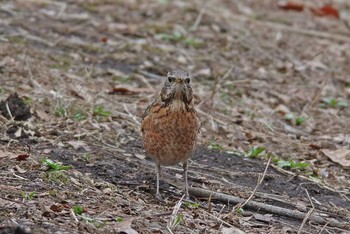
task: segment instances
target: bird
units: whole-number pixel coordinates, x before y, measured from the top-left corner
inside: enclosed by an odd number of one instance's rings
[[[161,199],[159,188],[159,182],[161,175],[161,166],[168,166],[182,163],[184,175],[183,176],[185,184],[184,188],[186,197],[189,198],[188,183],[188,160],[194,152],[199,131],[200,123],[198,116],[193,103],[193,90],[191,84],[191,77],[188,72],[180,69],[173,69],[168,72],[164,84],[158,97],[152,104],[147,107],[142,117],[141,130],[143,141],[143,145],[147,156],[155,161],[156,181],[156,198]]]

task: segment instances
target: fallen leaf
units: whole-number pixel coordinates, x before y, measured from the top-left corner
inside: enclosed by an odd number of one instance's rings
[[[125,95],[129,95],[141,93],[149,93],[153,92],[153,90],[146,88],[141,88],[123,87],[113,87],[113,89],[107,94],[114,94]]]
[[[266,214],[264,215],[256,213],[252,215],[254,216],[253,217],[258,221],[260,221],[267,222],[267,223],[272,221],[275,219],[273,219],[271,214]]]
[[[350,149],[344,148],[342,148],[337,150],[333,150],[325,149],[321,150],[325,156],[326,156],[332,161],[341,165],[342,166],[346,167],[350,167]]]
[[[305,10],[304,9],[304,4],[300,2],[292,1],[279,1],[278,3],[278,7],[284,10],[301,11]]]
[[[140,159],[145,159],[146,157],[146,155],[142,154],[135,153],[134,155],[136,155],[134,156]]]
[[[334,8],[331,4],[327,4],[320,8],[310,8],[310,9],[313,13],[314,14],[318,16],[333,16],[337,18],[340,18],[340,15],[338,10]]]
[[[27,159],[30,155],[28,154],[21,154],[17,156],[16,159],[18,161],[23,161]]]

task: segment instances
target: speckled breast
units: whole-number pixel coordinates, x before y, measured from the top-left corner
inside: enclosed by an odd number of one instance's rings
[[[160,103],[151,108],[149,115],[143,120],[142,129],[144,145],[147,155],[163,165],[172,165],[187,160],[192,154],[195,147],[199,125],[199,121],[194,108],[178,108],[166,107]]]

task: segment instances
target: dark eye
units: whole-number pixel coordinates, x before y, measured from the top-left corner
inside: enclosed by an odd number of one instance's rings
[[[171,83],[173,83],[175,81],[175,77],[168,77],[168,81]]]
[[[186,78],[185,81],[185,83],[189,84],[190,82],[190,78]]]

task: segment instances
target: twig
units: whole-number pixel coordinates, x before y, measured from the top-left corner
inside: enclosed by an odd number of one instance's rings
[[[260,173],[258,179],[257,184],[254,189],[252,193],[248,199],[241,205],[240,204],[240,208],[242,208],[252,199],[256,192],[259,186],[262,182],[264,179],[267,172],[267,170],[270,164],[271,160],[272,157],[270,156],[264,171],[262,176],[260,178]]]
[[[178,223],[177,220],[177,214],[182,204],[182,202],[185,196],[185,193],[181,198],[176,204],[174,207],[172,214],[167,225],[167,228],[170,233],[174,233],[170,230],[175,227],[176,227]]]
[[[278,215],[292,218],[302,220],[307,215],[303,212],[297,211],[262,203],[260,202],[250,201],[244,206],[249,209],[250,209],[263,211]],[[246,201],[243,199],[235,196],[207,190],[199,188],[195,188],[191,187],[189,190],[190,194],[196,197],[207,198],[212,192],[212,199],[215,200],[227,203],[227,202],[232,203],[243,203]],[[339,221],[334,219],[328,220],[320,216],[313,214],[311,214],[309,218],[310,220],[319,224],[323,224],[327,223],[331,226],[342,228],[350,228],[350,224]]]
[[[13,116],[9,107],[8,102],[6,102],[6,109],[11,119],[13,119]]]
[[[198,28],[202,20],[203,16],[205,12],[205,7],[203,6],[200,10],[198,17],[197,17],[195,22],[191,28],[192,31],[196,31]]]
[[[125,110],[128,114],[129,118],[130,116],[131,118],[137,125],[138,126],[140,126],[141,125],[139,121],[136,119],[135,115],[131,114],[131,113],[128,109],[125,103],[123,105]]]
[[[304,225],[305,225],[306,221],[308,220],[315,208],[313,203],[307,190],[308,189],[305,189],[307,196],[310,202],[312,207],[308,212],[302,222],[301,225],[298,230],[298,234],[300,234]]]
[[[323,230],[324,231],[328,224],[328,222],[325,224],[324,225],[320,231],[319,234],[322,234]]]

